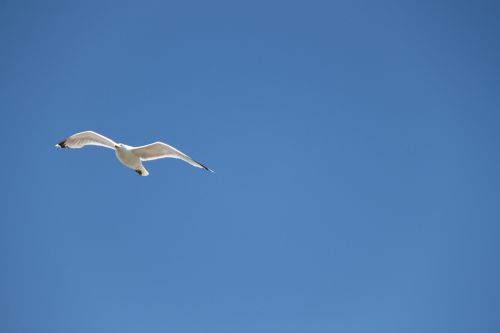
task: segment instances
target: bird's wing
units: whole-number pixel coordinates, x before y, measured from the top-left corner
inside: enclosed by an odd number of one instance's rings
[[[204,169],[208,171],[213,172],[212,170],[200,163],[192,159],[192,158],[173,147],[164,143],[160,142],[156,142],[151,144],[143,146],[137,147],[132,148],[131,151],[142,160],[146,161],[158,159],[163,158],[175,158],[180,159],[196,167]]]
[[[65,148],[81,148],[87,145],[95,145],[113,149],[115,148],[116,143],[112,140],[95,132],[91,131],[85,131],[73,135],[67,138],[56,145],[56,147]]]

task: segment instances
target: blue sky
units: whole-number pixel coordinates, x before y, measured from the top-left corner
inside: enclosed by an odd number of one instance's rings
[[[0,6],[0,137],[4,143],[0,181],[0,332],[17,332],[219,332],[496,332],[500,331],[499,199],[500,85],[499,6],[495,1],[359,1],[323,2],[221,2],[217,1],[31,2],[3,1]],[[92,147],[79,150],[56,150],[53,145],[73,133],[89,129],[98,131],[120,142],[138,146],[160,140],[175,146],[218,172],[213,175],[174,159],[146,163],[151,176],[142,178],[120,164],[109,150]]]

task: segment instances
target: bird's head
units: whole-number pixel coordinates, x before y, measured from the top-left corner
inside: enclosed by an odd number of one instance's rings
[[[119,143],[118,143],[114,145],[115,149],[122,149],[123,148],[123,144]]]

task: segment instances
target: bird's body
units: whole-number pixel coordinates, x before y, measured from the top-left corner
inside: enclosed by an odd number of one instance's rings
[[[115,143],[114,141],[95,132],[91,131],[85,131],[73,135],[57,144],[56,147],[63,148],[81,148],[87,145],[94,145],[101,146],[115,150],[117,159],[124,165],[136,171],[140,176],[146,176],[150,174],[143,166],[142,161],[152,160],[162,158],[178,158],[196,167],[204,169],[213,173],[213,171],[173,147],[161,142],[156,142],[145,146],[135,147],[119,143]]]
[[[130,168],[135,170],[136,172],[142,176],[146,176],[149,174],[142,164],[141,157],[133,153],[132,147],[125,145],[117,145],[116,150],[116,156],[121,163],[126,166]]]

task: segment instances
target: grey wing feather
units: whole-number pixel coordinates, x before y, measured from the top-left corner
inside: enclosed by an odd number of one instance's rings
[[[116,143],[112,140],[102,135],[92,131],[85,131],[73,135],[62,141],[57,144],[56,147],[65,148],[81,148],[87,145],[93,145],[100,146],[112,149],[116,149],[115,148]]]
[[[137,147],[131,149],[141,160],[146,161],[158,159],[163,158],[175,158],[180,159],[196,167],[204,169],[208,171],[213,172],[212,170],[200,163],[173,147],[167,144],[160,142],[156,142],[151,144],[143,146]]]

